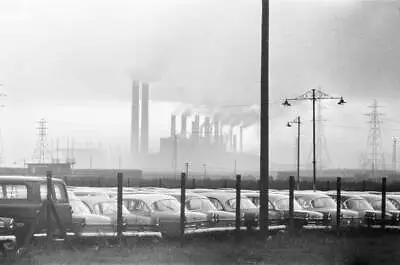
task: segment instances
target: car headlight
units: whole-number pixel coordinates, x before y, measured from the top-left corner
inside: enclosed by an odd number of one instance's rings
[[[310,218],[310,214],[308,213],[305,214],[305,219],[309,219]]]
[[[13,229],[15,226],[15,222],[13,218],[11,218],[9,224],[8,225],[9,229]]]
[[[0,221],[0,228],[5,228],[6,224],[4,221]]]
[[[243,211],[240,215],[241,220],[244,220],[245,218],[245,214]]]

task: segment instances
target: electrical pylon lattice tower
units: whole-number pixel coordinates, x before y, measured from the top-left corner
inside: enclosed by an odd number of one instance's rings
[[[379,107],[376,100],[374,100],[372,105],[368,107],[372,109],[371,113],[364,114],[370,118],[368,122],[370,125],[370,129],[368,137],[367,147],[367,151],[364,156],[363,163],[363,169],[366,170],[371,169],[371,175],[373,179],[376,175],[376,170],[385,170],[385,161],[382,142],[381,135],[381,127],[382,121],[380,117],[385,115],[378,111]]]
[[[36,147],[34,155],[34,159],[37,163],[42,164],[44,164],[46,160],[47,142],[47,129],[48,131],[47,125],[47,121],[43,119],[42,120],[38,121],[37,134],[37,140]]]
[[[317,108],[316,127],[317,125],[316,132],[316,150],[317,172],[318,170],[320,176],[323,176],[324,173],[323,170],[330,166],[331,162],[330,154],[329,154],[326,136],[325,137],[324,122],[326,121],[323,117],[322,112],[324,108],[324,107],[321,100],[318,100]],[[308,161],[311,161],[312,157],[312,147],[308,155]]]

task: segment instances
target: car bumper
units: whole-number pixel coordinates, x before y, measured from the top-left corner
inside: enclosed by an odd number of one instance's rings
[[[231,227],[235,227],[235,220],[220,220],[217,222],[210,222],[208,226],[208,228],[222,228]]]

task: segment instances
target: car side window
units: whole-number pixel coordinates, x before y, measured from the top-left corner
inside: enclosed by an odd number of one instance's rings
[[[189,200],[187,204],[189,210],[201,210],[202,206],[202,201],[196,198]]]
[[[1,195],[0,193],[0,198],[3,199],[8,199],[27,200],[28,198],[28,189],[26,185],[22,185],[16,184],[18,185],[10,184],[6,184],[2,186],[0,186],[0,188],[2,191]]]
[[[55,199],[57,202],[64,203],[68,202],[64,187],[60,184],[54,184],[53,188],[54,186]]]
[[[221,211],[225,210],[224,209],[223,205],[216,199],[214,198],[209,198],[209,200],[213,203],[217,210]]]
[[[140,200],[129,200],[127,206],[128,210],[132,212],[150,212],[150,210],[144,202]]]
[[[101,215],[102,213],[100,204],[96,204],[95,206],[94,204],[93,210],[95,214],[97,214]]]

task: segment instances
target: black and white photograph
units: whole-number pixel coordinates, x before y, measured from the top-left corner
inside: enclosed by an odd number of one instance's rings
[[[19,265],[243,264],[248,265],[350,265],[400,264],[400,153],[400,17],[400,0],[0,0],[0,264]]]

